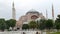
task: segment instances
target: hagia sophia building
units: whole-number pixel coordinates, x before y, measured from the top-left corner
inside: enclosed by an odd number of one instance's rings
[[[44,19],[45,18],[42,13],[38,13],[40,12],[33,10],[29,10],[31,11],[28,11],[25,15],[20,17],[16,24],[17,28],[22,27],[23,24],[27,24],[31,21],[39,20],[40,19]]]
[[[21,16],[17,22],[16,23],[16,28],[17,28],[21,29],[23,24],[27,24],[31,21],[33,21],[41,19],[45,19],[45,18],[42,13],[40,13],[37,11],[33,9],[32,9],[28,11],[25,15]],[[16,16],[15,12],[14,3],[13,1],[13,5],[11,6],[13,6],[12,11],[12,17],[14,20]],[[52,16],[54,19],[54,14],[53,5],[52,8]],[[47,14],[46,15],[47,17]]]

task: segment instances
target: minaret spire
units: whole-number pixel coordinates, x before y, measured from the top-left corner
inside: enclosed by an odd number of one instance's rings
[[[15,9],[14,2],[12,4],[12,19],[15,19],[16,15],[15,13]]]
[[[13,3],[13,9],[14,7],[14,1]]]
[[[53,3],[52,6],[52,18],[54,21],[54,12]]]
[[[47,8],[46,10],[46,19],[48,19]]]

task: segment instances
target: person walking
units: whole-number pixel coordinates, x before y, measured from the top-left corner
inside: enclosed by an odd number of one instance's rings
[[[35,33],[38,34],[38,32]]]
[[[22,33],[25,34],[25,32]]]

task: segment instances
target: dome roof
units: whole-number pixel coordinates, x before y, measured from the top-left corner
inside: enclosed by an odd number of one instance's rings
[[[31,13],[38,13],[39,15],[39,12],[33,9],[29,10],[26,14]]]

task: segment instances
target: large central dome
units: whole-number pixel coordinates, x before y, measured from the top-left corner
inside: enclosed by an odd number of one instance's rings
[[[39,12],[33,9],[29,10],[26,14],[31,13],[35,13],[39,14]]]

